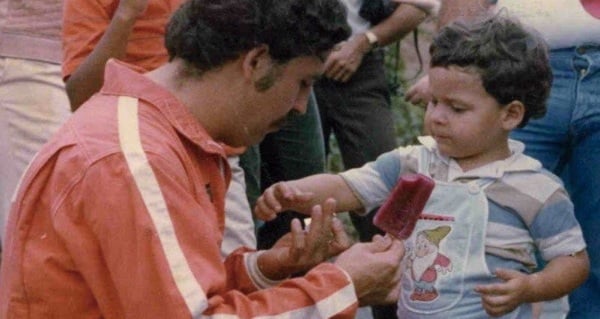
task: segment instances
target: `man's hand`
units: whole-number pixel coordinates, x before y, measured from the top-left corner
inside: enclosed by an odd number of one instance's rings
[[[352,37],[348,40],[337,44],[333,50],[329,55],[325,63],[325,67],[324,76],[335,81],[343,82],[347,82],[357,70],[360,65],[365,54],[371,49],[367,39],[364,35],[357,35]]]
[[[275,280],[282,279],[294,274],[307,271],[318,264],[341,253],[352,245],[352,240],[346,232],[342,223],[335,215],[336,200],[330,199],[324,202],[322,207],[318,205],[312,208],[311,223],[304,231],[299,220],[295,218],[291,224],[291,232],[279,239],[273,247],[261,255],[258,262],[262,273],[268,278]]]
[[[274,219],[279,212],[290,209],[300,212],[307,212],[310,208],[308,203],[313,197],[313,193],[303,191],[294,187],[290,182],[278,182],[267,188],[257,200],[254,212],[256,218],[267,221]]]
[[[505,282],[486,285],[479,285],[474,290],[481,295],[482,305],[489,316],[497,317],[511,312],[523,303],[526,302],[525,297],[529,288],[529,280],[530,276],[535,276],[535,274],[531,275],[525,274],[518,271],[506,269],[497,269],[496,276]]]
[[[352,279],[359,302],[361,306],[367,305],[386,304],[395,303],[398,299],[400,291],[400,282],[402,271],[399,263],[404,255],[404,243],[389,236],[383,237],[377,234],[370,243],[359,243],[354,245],[337,257],[335,264],[346,271]]]

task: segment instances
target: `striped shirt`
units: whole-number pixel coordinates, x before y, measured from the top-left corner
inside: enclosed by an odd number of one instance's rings
[[[466,182],[482,178],[491,178],[496,180],[484,190],[489,203],[488,222],[485,246],[487,267],[493,272],[497,267],[516,269],[528,272],[534,271],[537,266],[535,254],[539,253],[542,258],[547,261],[559,256],[569,255],[585,249],[585,244],[580,227],[575,217],[572,204],[567,193],[559,179],[551,173],[543,169],[538,161],[523,154],[524,144],[510,139],[509,144],[512,154],[509,158],[493,162],[465,173],[454,160],[441,155],[438,151],[434,140],[430,137],[420,137],[421,145],[402,147],[381,155],[374,161],[366,164],[362,167],[343,172],[341,175],[355,193],[367,211],[374,209],[384,202],[395,185],[399,177],[405,174],[418,172],[420,154],[424,151],[430,153],[431,162],[428,169],[430,176],[436,180],[448,182]]]

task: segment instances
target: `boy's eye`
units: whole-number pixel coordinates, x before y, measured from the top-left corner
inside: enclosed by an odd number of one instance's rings
[[[453,105],[450,106],[453,112],[457,113],[461,113],[465,111],[466,109],[464,107]]]

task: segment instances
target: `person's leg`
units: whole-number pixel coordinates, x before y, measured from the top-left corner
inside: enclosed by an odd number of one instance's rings
[[[323,79],[315,86],[315,91],[321,112],[327,112],[326,124],[331,126],[337,139],[345,169],[355,168],[375,159],[381,154],[396,148],[396,142],[394,120],[391,108],[389,89],[384,69],[383,52],[379,50],[365,56],[361,65],[348,83],[341,83]],[[361,241],[370,241],[375,233],[382,233],[372,224],[373,211],[366,216],[362,217],[355,214],[350,214],[351,220],[359,235]],[[396,318],[396,305],[372,307],[372,312],[375,319],[386,318]]]
[[[554,79],[546,114],[543,118],[531,121],[525,128],[514,131],[510,137],[523,141],[526,145],[525,153],[541,161],[544,167],[561,177],[575,205],[575,213],[581,225],[585,236],[592,265],[592,271],[589,279],[569,296],[570,310],[568,318],[600,318],[600,306],[592,300],[600,300],[600,237],[596,236],[600,229],[599,201],[600,197],[598,183],[600,171],[596,166],[600,159],[600,93],[597,89],[600,85],[600,57],[597,49],[587,52],[583,59],[577,58],[578,52],[572,48],[551,51],[551,61]],[[555,308],[551,305],[544,305],[542,311]],[[564,310],[564,306],[557,309]]]
[[[319,114],[314,97],[311,93],[305,115],[295,117],[279,131],[267,135],[260,145],[261,167],[261,190],[265,189],[272,184],[280,181],[297,179],[324,172],[325,168],[325,154]],[[276,219],[265,223],[258,230],[257,236],[259,249],[269,249],[279,238],[290,231],[290,223],[293,218],[303,218],[303,215],[289,211],[280,213]]]
[[[586,242],[591,265],[590,274],[586,282],[570,295],[571,311],[568,318],[600,318],[600,263],[600,198],[600,170],[598,166],[600,160],[600,44],[576,50],[574,64],[575,70],[579,75],[575,99],[575,106],[572,124],[572,153],[564,176],[567,188],[575,206],[575,214],[581,225]]]
[[[0,164],[0,228],[0,239],[4,234],[4,222],[10,207],[11,198],[16,189],[19,179],[29,163],[37,152],[58,129],[70,114],[69,102],[65,92],[60,69],[60,65],[27,60],[7,58],[0,58]]]
[[[384,71],[383,52],[379,51],[366,55],[361,65],[349,82],[343,83],[323,79],[314,87],[320,109],[327,111],[328,118],[322,120],[332,127],[340,149],[345,170],[355,168],[375,159],[382,153],[392,150],[396,146],[395,129],[393,115],[390,104],[390,95]],[[370,241],[372,236],[378,231],[372,224],[371,220],[372,216],[362,217],[351,214],[352,221],[363,241]]]
[[[525,143],[525,154],[539,160],[545,168],[560,176],[570,155],[570,126],[574,102],[573,98],[577,83],[577,75],[571,67],[571,50],[552,53],[551,61],[554,79],[547,105],[547,111],[545,116],[539,119],[531,119],[525,127],[513,131],[509,137]]]
[[[577,74],[571,66],[572,50],[562,50],[553,53],[550,58],[554,77],[553,84],[547,104],[547,112],[545,116],[539,119],[532,119],[525,127],[512,132],[511,137],[524,143],[526,148],[524,153],[539,160],[545,168],[559,176],[565,171],[565,166],[571,155],[570,140],[570,125],[572,118],[574,99],[573,99],[577,84]],[[541,318],[557,319],[564,318],[569,310],[568,302],[565,297],[552,301],[540,303]],[[539,259],[540,267],[544,266],[543,260]]]

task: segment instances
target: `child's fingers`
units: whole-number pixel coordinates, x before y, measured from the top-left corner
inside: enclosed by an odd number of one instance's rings
[[[255,217],[259,219],[264,221],[268,221],[274,219],[276,216],[278,211],[269,207],[269,206],[266,202],[264,196],[260,196],[257,200],[254,212]]]
[[[505,283],[492,283],[494,284],[482,285],[478,285],[475,287],[475,291],[480,294],[485,295],[495,296],[496,295],[501,295],[505,294],[509,292],[509,286]]]
[[[498,268],[495,273],[496,277],[505,281],[508,281],[512,279],[524,276],[526,275],[518,271],[510,269],[504,269]]]

